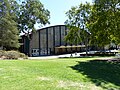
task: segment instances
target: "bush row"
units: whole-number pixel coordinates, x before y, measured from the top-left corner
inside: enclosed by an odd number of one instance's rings
[[[0,59],[27,59],[27,56],[24,54],[17,51],[12,51],[14,50],[10,51],[6,51],[0,50]]]

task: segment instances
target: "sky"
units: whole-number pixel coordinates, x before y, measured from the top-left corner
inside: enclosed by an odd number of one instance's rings
[[[43,27],[58,25],[64,25],[64,21],[65,22],[67,18],[65,14],[66,11],[67,13],[68,9],[69,11],[72,6],[77,6],[81,3],[85,3],[86,1],[92,3],[92,0],[40,0],[40,1],[44,6],[46,10],[47,8],[50,12],[50,21],[49,19],[50,23],[50,24]],[[38,29],[41,28],[37,26],[39,25],[34,26]]]

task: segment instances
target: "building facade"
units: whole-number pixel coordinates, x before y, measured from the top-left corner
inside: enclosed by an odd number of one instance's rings
[[[22,41],[20,41],[24,43],[21,46],[20,51],[24,53],[29,55],[30,56],[40,56],[49,55],[62,54],[74,52],[79,52],[81,50],[81,46],[80,45],[74,46],[76,45],[70,45],[70,44],[65,42],[64,39],[64,38],[67,34],[68,30],[66,26],[64,25],[55,25],[57,26],[52,26],[44,28],[38,30],[34,33],[31,34],[31,38],[29,41],[25,35],[23,36],[22,37]]]

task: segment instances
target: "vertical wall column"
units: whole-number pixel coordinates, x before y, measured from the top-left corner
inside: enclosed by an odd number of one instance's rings
[[[55,55],[55,27],[53,27],[53,52]]]
[[[47,56],[48,54],[48,27],[46,30],[46,44]]]
[[[59,34],[60,38],[59,36],[60,41],[59,46],[61,46],[61,26],[59,26]]]
[[[65,25],[65,31],[64,29],[65,33],[65,37],[67,34],[67,27]],[[65,43],[65,46],[67,46],[67,43]],[[66,47],[66,51],[67,53],[67,49]]]
[[[39,41],[38,39],[39,43],[39,57],[41,54],[41,42],[40,38],[41,40],[40,35],[40,29],[39,32],[39,39],[38,37]]]
[[[25,54],[29,56],[30,52],[30,41],[27,36],[26,38],[25,36]]]

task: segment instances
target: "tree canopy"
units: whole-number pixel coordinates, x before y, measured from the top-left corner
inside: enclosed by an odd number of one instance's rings
[[[22,33],[27,34],[28,34],[29,36],[30,32],[35,30],[34,26],[35,24],[39,24],[41,25],[39,26],[44,25],[48,23],[50,22],[48,21],[50,17],[50,12],[46,9],[44,7],[42,3],[38,0],[24,0],[20,5],[18,16],[18,25],[19,29]]]
[[[73,43],[74,44],[81,44],[79,43],[85,44],[86,48],[86,54],[87,52],[87,47],[89,43],[88,41],[90,32],[89,31],[87,25],[89,21],[89,17],[91,13],[91,5],[88,3],[84,4],[81,4],[77,7],[73,7],[65,14],[69,17],[68,18],[65,23],[68,27],[69,31],[65,38],[66,41],[69,42]]]
[[[19,46],[19,40],[18,42],[19,36],[19,32],[17,28],[17,23],[15,21],[15,15],[12,9],[10,8],[12,8],[10,4],[7,0],[2,0],[4,1],[0,1],[0,13],[1,11],[0,16],[0,47],[6,48],[7,49],[14,48],[18,48]]]
[[[69,32],[67,36],[68,41],[70,41],[69,39],[71,39],[73,41],[75,41],[76,33],[80,33],[79,36],[80,37],[82,42],[87,45],[88,44],[95,45],[100,46],[98,47],[103,47],[108,44],[112,43],[119,44],[120,42],[120,9],[120,0],[94,0],[93,4],[90,5],[89,3],[81,4],[80,5],[76,7],[72,7],[66,14],[68,18],[65,23],[68,27],[73,26],[78,28],[78,30],[69,29]],[[69,37],[72,32],[72,34],[75,34],[71,36],[72,38]],[[89,43],[88,41],[89,39]],[[72,37],[73,36],[75,37]],[[87,41],[87,44],[86,43]]]
[[[46,24],[49,23],[50,13],[47,9],[45,9],[43,4],[38,0],[25,0],[21,2],[21,0],[20,0],[19,4],[17,1],[19,0],[0,0],[0,37],[1,35],[0,40],[0,47],[9,48],[19,48],[19,41],[18,41],[20,33],[23,33],[27,35],[30,40],[29,34],[30,35],[32,31],[35,31],[34,25],[37,24],[39,24],[41,26]]]
[[[120,34],[120,23],[119,25],[120,21],[120,0],[96,0],[94,1],[95,3],[93,5],[91,18],[90,27],[89,25],[90,29],[91,34],[92,32],[92,36],[91,38],[92,42],[90,43],[95,43],[99,45],[99,46],[103,46],[107,44],[110,44],[112,42],[117,44],[120,43],[120,38],[119,40]]]

